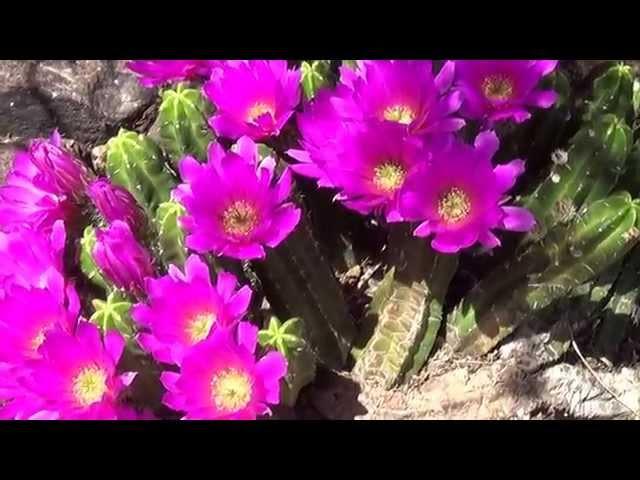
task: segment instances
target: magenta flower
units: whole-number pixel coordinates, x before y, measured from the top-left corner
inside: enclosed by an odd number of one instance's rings
[[[45,232],[32,227],[18,226],[9,226],[5,232],[0,231],[0,293],[4,285],[16,285],[26,288],[40,288],[52,290],[59,296],[64,295],[65,283],[63,272],[63,259],[66,237],[63,221],[56,221],[49,232]]]
[[[145,279],[154,275],[154,270],[150,254],[142,245],[138,243],[129,227],[125,222],[116,220],[106,229],[96,229],[96,242],[93,253],[93,257],[97,265],[105,276],[118,287],[138,296],[144,295]]]
[[[218,144],[211,144],[208,153],[208,163],[202,164],[190,156],[183,159],[180,165],[180,175],[185,182],[172,192],[174,197],[183,204],[188,214],[180,220],[188,234],[186,241],[187,247],[200,253],[210,252],[243,260],[265,258],[264,245],[274,248],[287,237],[299,222],[301,211],[286,199],[291,195],[292,181],[288,168],[283,172],[277,183],[273,186],[275,162],[270,157],[257,164],[258,154],[256,143],[244,136],[237,143],[237,153],[224,151]]]
[[[91,174],[84,164],[68,152],[64,150],[61,137],[56,129],[49,140],[40,139],[32,141],[29,147],[29,152],[32,162],[44,177],[48,179],[48,184],[56,186],[59,194],[63,194],[76,200],[80,200],[89,181]]]
[[[534,106],[548,109],[555,102],[557,95],[554,91],[536,89],[541,79],[553,71],[557,65],[557,61],[547,60],[469,60],[467,61],[456,61],[456,79],[455,86],[463,94],[463,104],[460,112],[467,118],[486,120],[490,123],[511,118],[520,123],[531,117],[528,108]]]
[[[348,104],[353,93],[350,89],[343,85],[339,85],[333,90],[324,89],[319,91],[315,98],[305,106],[305,111],[297,115],[297,123],[301,136],[300,142],[303,149],[290,149],[285,153],[299,162],[291,166],[292,170],[301,175],[316,179],[320,187],[331,187],[335,186],[327,174],[326,165],[335,161],[336,157],[342,152],[345,139],[363,129],[358,112],[355,112],[355,116],[347,117],[342,117],[336,105]]]
[[[217,61],[205,60],[138,60],[128,62],[127,67],[138,75],[141,84],[146,87],[154,87],[173,82],[196,79],[202,77],[208,77],[211,72],[212,67],[218,63]]]
[[[524,161],[514,160],[507,164],[492,167],[491,160],[499,145],[498,139],[494,132],[488,131],[478,135],[473,146],[458,142],[453,142],[432,152],[432,160],[406,182],[406,190],[400,200],[400,210],[403,217],[410,221],[423,221],[413,233],[420,237],[434,236],[431,246],[442,253],[453,253],[473,245],[478,242],[489,249],[501,244],[491,230],[497,228],[516,231],[529,231],[534,227],[535,221],[531,213],[523,208],[502,205],[504,194],[514,185],[517,178],[524,170]]]
[[[72,222],[78,212],[78,208],[67,194],[61,192],[59,188],[49,176],[45,176],[34,164],[32,156],[25,152],[18,152],[14,157],[12,169],[6,179],[4,185],[0,185],[0,225],[6,226],[13,225],[25,225],[44,230],[50,230],[57,219]]]
[[[405,126],[387,122],[371,121],[366,123],[366,127],[355,135],[343,137],[343,150],[329,163],[325,164],[325,170],[333,185],[341,190],[336,198],[348,207],[362,214],[377,212],[383,213],[388,221],[402,221],[398,201],[402,194],[405,182],[417,168],[428,160],[428,154],[422,147],[422,143],[418,138],[408,136]]]
[[[148,304],[137,304],[132,311],[132,316],[138,324],[150,330],[150,333],[141,333],[138,338],[139,343],[159,361],[179,365],[189,348],[209,337],[214,328],[218,326],[225,328],[233,327],[246,313],[251,299],[252,291],[247,285],[237,290],[238,282],[234,275],[224,272],[218,273],[216,286],[212,285],[208,266],[197,255],[191,255],[186,261],[184,273],[174,266],[170,266],[168,275],[155,279],[147,279]]]
[[[161,376],[161,381],[168,391],[163,398],[164,404],[177,411],[185,412],[183,419],[196,420],[208,419],[227,420],[253,420],[258,416],[270,413],[269,404],[277,404],[279,400],[279,383],[287,371],[287,362],[282,354],[274,351],[268,353],[256,362],[254,355],[257,339],[257,327],[245,322],[238,323],[236,342],[229,330],[220,328],[215,330],[209,338],[191,348],[185,356],[179,373],[164,371]]]
[[[279,133],[293,112],[300,99],[300,71],[287,69],[287,62],[283,60],[247,60],[249,61],[226,62],[219,68],[213,70],[210,81],[204,85],[204,93],[216,107],[217,113],[208,121],[217,135],[234,139],[246,135],[255,140],[259,140]]]
[[[410,133],[420,135],[424,134],[453,132],[458,130],[466,123],[462,119],[453,117],[461,105],[461,96],[459,92],[451,89],[454,73],[454,62],[447,62],[435,78],[432,71],[432,62],[428,60],[377,60],[360,62],[358,71],[345,67],[341,68],[341,81],[352,89],[352,95],[336,100],[342,117],[358,117],[392,122],[406,125]]]
[[[133,232],[139,232],[145,222],[145,216],[143,211],[129,191],[122,187],[112,183],[107,179],[97,179],[88,186],[87,192],[93,203],[107,223],[111,223],[118,220],[125,221]]]
[[[41,358],[32,361],[29,366],[30,372],[20,381],[31,394],[15,400],[11,403],[28,404],[37,399],[41,404],[41,411],[30,418],[45,419],[70,419],[115,420],[118,416],[118,398],[123,389],[131,383],[135,377],[135,373],[129,372],[120,375],[116,373],[116,368],[123,351],[125,342],[123,337],[115,331],[109,331],[102,340],[99,328],[88,322],[79,322],[74,336],[60,330],[49,331],[39,350]]]

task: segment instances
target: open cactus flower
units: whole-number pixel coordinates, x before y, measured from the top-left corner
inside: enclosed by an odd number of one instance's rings
[[[126,63],[127,88],[137,89],[159,108],[146,110],[144,122],[132,117],[109,127],[115,134],[98,145],[83,143],[61,124],[21,143],[0,183],[0,420],[247,420],[303,414],[298,402],[314,403],[316,373],[325,370],[346,373],[366,391],[395,388],[423,370],[436,350],[446,344],[448,355],[483,356],[524,327],[539,331],[574,314],[597,321],[590,327],[600,351],[610,352],[624,343],[640,299],[640,143],[633,141],[639,101],[637,73],[628,62],[604,66],[573,88],[579,68],[553,60],[136,60]],[[570,342],[552,337],[554,360],[568,350]]]

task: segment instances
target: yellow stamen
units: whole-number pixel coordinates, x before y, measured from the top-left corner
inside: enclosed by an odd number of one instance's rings
[[[274,116],[275,110],[272,106],[266,103],[262,102],[257,102],[250,107],[246,116],[246,122],[254,122],[257,118],[266,113],[270,114],[270,115]]]
[[[404,167],[394,162],[391,161],[380,164],[374,168],[374,175],[373,182],[375,186],[384,192],[389,193],[394,192],[400,188],[404,182],[406,175],[406,171]]]
[[[507,77],[500,74],[487,76],[482,83],[482,90],[486,98],[491,101],[504,101],[510,99],[513,93],[513,82]]]
[[[106,382],[107,376],[105,371],[97,367],[92,366],[82,369],[73,381],[73,393],[79,404],[86,407],[101,400],[107,389]]]
[[[233,203],[225,210],[222,216],[222,221],[225,232],[229,235],[240,237],[246,237],[254,230],[258,223],[258,216],[255,207],[246,201],[241,200]]]
[[[34,336],[31,342],[31,346],[33,353],[37,352],[37,351],[44,341],[45,339],[46,329],[43,328],[38,332],[36,336]]]
[[[438,208],[438,212],[442,219],[447,223],[456,223],[467,217],[471,209],[471,205],[468,197],[463,191],[456,187],[454,187],[440,197]]]
[[[394,121],[406,125],[410,124],[415,118],[415,114],[411,108],[406,105],[394,105],[389,107],[384,110],[383,115],[384,119],[390,121]]]
[[[187,329],[189,336],[193,344],[197,343],[203,340],[208,336],[211,329],[217,317],[212,313],[203,313],[193,317],[189,323]]]
[[[234,369],[228,369],[223,371],[214,377],[211,384],[212,394],[212,398],[215,403],[217,408],[229,412],[235,412],[245,407],[251,399],[252,389],[252,382],[248,375],[244,372]]]

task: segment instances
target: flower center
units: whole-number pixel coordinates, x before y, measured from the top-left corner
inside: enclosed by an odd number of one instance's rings
[[[205,339],[208,335],[217,317],[212,313],[204,313],[194,316],[191,320],[187,328],[187,331],[193,344],[197,343]]]
[[[394,162],[384,162],[374,168],[374,175],[373,182],[377,188],[388,193],[394,192],[400,188],[404,182],[406,175],[404,167]]]
[[[46,330],[44,327],[43,329],[39,330],[39,331],[33,338],[30,345],[33,352],[34,353],[36,353],[44,341],[45,340]]]
[[[252,382],[248,375],[244,372],[234,369],[228,369],[223,371],[214,377],[211,384],[213,401],[218,409],[230,412],[235,412],[245,407],[251,399],[252,389]]]
[[[258,222],[258,215],[255,207],[246,201],[240,200],[233,203],[224,211],[222,220],[224,229],[227,234],[238,237],[246,237],[254,230]]]
[[[85,407],[101,400],[107,389],[106,382],[107,376],[104,370],[97,367],[86,367],[73,379],[73,393],[76,399],[81,405]]]
[[[262,102],[257,102],[252,105],[248,111],[246,118],[246,122],[255,122],[257,118],[266,113],[271,114],[269,115],[274,116],[274,108],[270,105],[266,103]]]
[[[504,101],[510,99],[513,93],[513,82],[507,77],[500,74],[492,75],[485,78],[482,83],[482,90],[486,98],[491,101]]]
[[[383,115],[384,119],[390,121],[394,121],[406,125],[410,124],[415,118],[415,114],[411,108],[405,105],[395,105],[388,107],[384,110]]]
[[[471,205],[468,197],[463,191],[456,187],[454,187],[441,196],[438,205],[438,212],[442,219],[447,223],[456,223],[467,217],[471,209]]]

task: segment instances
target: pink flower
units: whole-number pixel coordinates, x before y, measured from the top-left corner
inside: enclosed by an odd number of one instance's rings
[[[269,157],[256,165],[258,154],[256,143],[244,136],[237,142],[237,153],[224,151],[218,144],[211,144],[208,153],[208,163],[202,164],[190,156],[183,159],[179,168],[184,183],[173,192],[174,197],[185,206],[187,215],[180,220],[188,235],[185,241],[188,247],[200,253],[210,252],[243,260],[265,257],[264,245],[274,248],[287,237],[299,222],[301,212],[294,204],[286,201],[291,194],[292,182],[289,170],[284,171],[277,183],[273,186],[275,162]]]
[[[557,95],[553,90],[538,90],[537,87],[542,77],[551,73],[557,65],[557,61],[547,60],[468,60],[466,61],[456,61],[456,76],[455,87],[463,94],[462,114],[468,118],[475,119],[485,119],[490,123],[513,118],[518,124],[530,118],[528,107],[535,106],[548,109],[556,101]]]
[[[205,419],[252,420],[258,416],[270,413],[268,404],[277,404],[279,400],[279,383],[286,373],[288,366],[283,355],[278,352],[269,352],[256,362],[254,355],[257,339],[257,327],[242,321],[237,328],[237,343],[229,330],[220,328],[215,330],[209,338],[197,344],[188,351],[183,361],[180,373],[162,372],[161,381],[168,391],[165,395],[163,401],[168,407],[185,413],[184,419],[195,420]]]
[[[124,347],[125,341],[119,333],[110,330],[102,339],[97,327],[87,322],[79,322],[74,336],[61,330],[50,331],[40,349],[41,358],[32,361],[29,366],[29,374],[20,380],[30,395],[15,399],[16,406],[40,401],[40,411],[29,418],[36,419],[92,419],[102,420],[117,419],[118,405],[118,398],[123,389],[131,383],[135,377],[135,373],[130,372],[119,375],[115,371]]]
[[[207,77],[211,72],[212,67],[218,64],[218,61],[206,60],[139,60],[127,62],[128,68],[139,75],[140,83],[146,87],[154,87],[168,83],[196,79],[200,77]]]
[[[409,133],[418,135],[451,132],[459,130],[465,124],[464,120],[454,117],[461,104],[460,92],[451,89],[455,68],[453,62],[446,62],[438,74],[434,77],[432,69],[432,62],[428,60],[373,60],[359,62],[359,68],[356,72],[347,67],[341,68],[341,82],[352,89],[352,94],[337,101],[340,106],[338,109],[342,117],[357,117],[364,120],[373,119],[398,123],[406,126]]]
[[[139,232],[145,222],[145,217],[144,212],[128,190],[112,183],[107,179],[98,179],[90,184],[87,191],[90,198],[106,222],[110,223],[118,220],[125,221],[133,232]]]
[[[288,70],[286,60],[249,60],[236,62],[228,61],[212,71],[211,80],[204,85],[204,93],[216,107],[217,113],[208,121],[218,136],[238,139],[245,134],[256,141],[278,134],[293,112],[300,99],[300,72],[296,70]]]
[[[107,229],[96,229],[96,242],[93,252],[93,257],[97,265],[105,276],[118,287],[138,296],[143,296],[146,278],[155,275],[151,256],[147,250],[137,241],[127,223],[116,219]]]
[[[132,316],[137,323],[151,331],[138,336],[139,343],[159,361],[166,363],[180,364],[185,353],[191,347],[209,337],[216,327],[231,328],[246,314],[253,293],[247,285],[237,290],[237,280],[234,275],[224,272],[218,273],[215,288],[211,282],[209,268],[197,255],[191,255],[186,261],[184,273],[174,266],[170,266],[168,275],[147,281],[148,305],[142,303],[133,307]]]
[[[488,131],[477,135],[474,147],[457,141],[433,149],[431,162],[407,180],[406,189],[400,200],[400,211],[405,220],[422,222],[413,234],[420,237],[434,236],[431,246],[442,253],[454,253],[480,242],[484,247],[493,248],[500,245],[500,241],[491,231],[497,228],[515,231],[529,231],[534,227],[535,221],[531,213],[523,208],[503,205],[506,192],[513,187],[517,178],[524,171],[524,161],[515,159],[509,163],[492,167],[491,160],[500,143],[494,132]]]

